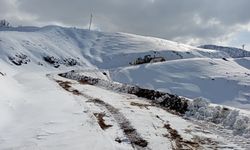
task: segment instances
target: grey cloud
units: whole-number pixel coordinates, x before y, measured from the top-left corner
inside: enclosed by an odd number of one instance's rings
[[[11,3],[11,0],[9,1],[5,0],[1,0],[0,3],[0,17],[4,17],[8,14],[13,11],[13,3]]]
[[[88,24],[90,12],[93,12],[94,16],[94,23],[104,31],[109,31],[116,32],[116,31],[133,33],[137,34],[154,36],[172,40],[180,40],[180,42],[188,42],[188,39],[197,39],[198,43],[213,42],[221,38],[222,39],[235,32],[239,25],[243,25],[250,22],[250,9],[248,8],[250,5],[250,0],[168,0],[15,0],[18,11],[36,16],[34,22],[46,24],[52,22],[59,22],[68,25],[81,27]],[[6,5],[0,5],[0,11],[8,12],[10,8]],[[0,4],[6,2],[9,0],[1,0]]]

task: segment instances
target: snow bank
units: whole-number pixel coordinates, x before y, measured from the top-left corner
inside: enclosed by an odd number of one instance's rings
[[[185,117],[189,117],[210,122],[221,125],[227,129],[233,130],[234,135],[240,135],[245,137],[248,138],[250,137],[250,118],[246,116],[241,115],[238,110],[233,110],[225,107],[217,106],[210,106],[210,103],[206,100],[202,98],[197,98],[192,101],[190,101],[188,106],[188,110],[185,115],[187,116]]]

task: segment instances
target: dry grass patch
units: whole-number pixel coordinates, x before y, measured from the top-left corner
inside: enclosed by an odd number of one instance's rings
[[[112,127],[112,125],[108,125],[106,124],[104,119],[105,115],[105,113],[94,113],[94,116],[97,118],[99,126],[104,130],[108,129],[108,128]]]
[[[171,139],[172,141],[172,148],[173,150],[188,149],[198,149],[200,146],[198,142],[194,141],[192,141],[184,140],[178,132],[178,131],[174,129],[169,125],[171,124],[164,124],[164,128],[166,128],[168,130],[169,134],[169,136],[165,136]]]
[[[142,109],[143,108],[150,109],[148,107],[153,105],[149,104],[143,104],[141,103],[131,102],[130,105],[135,106],[137,106]]]

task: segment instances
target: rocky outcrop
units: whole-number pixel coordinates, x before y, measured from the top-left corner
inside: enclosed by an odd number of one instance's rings
[[[125,84],[117,83],[109,81],[91,77],[77,74],[73,71],[71,71],[71,72],[59,74],[59,76],[75,80],[82,84],[87,84],[94,85],[102,87],[120,92],[136,95],[136,96],[148,99],[152,102],[161,106],[169,110],[178,114],[183,114],[187,111],[188,105],[188,100],[187,100],[176,95],[171,94],[149,89],[141,88],[137,86]]]
[[[26,63],[30,62],[30,60],[27,55],[25,55],[21,53],[19,54],[14,55],[16,56],[10,56],[8,57],[10,61],[14,64],[18,66],[21,66],[23,64],[28,64]]]
[[[45,56],[43,57],[44,61],[45,61],[50,64],[54,66],[56,68],[60,67],[60,65],[70,66],[74,66],[80,63],[76,62],[78,61],[72,58],[65,58],[63,59],[57,58],[53,56]]]

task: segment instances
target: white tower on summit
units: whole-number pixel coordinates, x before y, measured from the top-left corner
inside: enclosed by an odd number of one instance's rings
[[[91,30],[92,21],[93,17],[92,13],[91,12],[89,25],[89,30]]]

